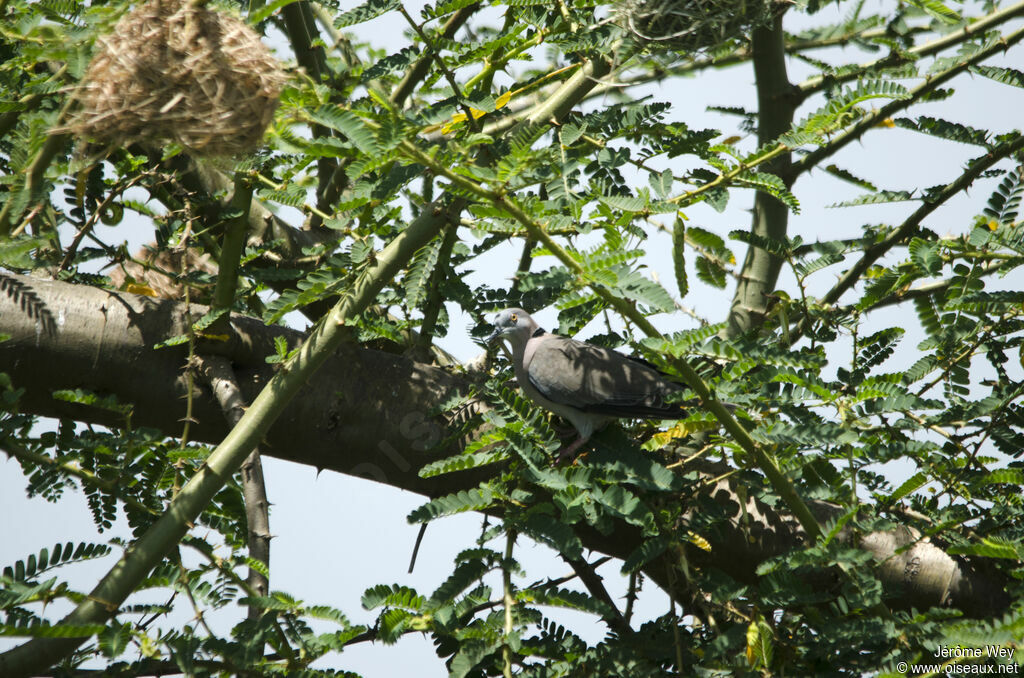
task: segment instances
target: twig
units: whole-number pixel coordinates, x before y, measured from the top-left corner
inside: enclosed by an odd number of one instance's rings
[[[32,451],[20,443],[6,437],[0,440],[0,450],[17,459],[37,465],[51,468],[75,477],[89,485],[116,497],[129,506],[141,512],[153,515],[158,515],[159,511],[124,493],[118,482],[108,481],[75,464],[60,461]]]
[[[430,359],[430,349],[440,312],[445,300],[443,289],[444,282],[448,274],[451,255],[457,239],[457,223],[453,221],[445,230],[434,269],[429,277],[427,297],[423,309],[423,319],[413,345],[413,356],[417,361],[426,362]]]
[[[895,53],[863,65],[859,68],[838,74],[828,74],[814,76],[796,86],[796,91],[801,100],[827,87],[855,80],[878,68],[893,67],[912,62],[914,59],[933,55],[943,50],[956,45],[989,29],[1024,14],[1024,1],[981,17],[957,31],[953,31],[927,43],[911,48],[903,54]]]
[[[429,65],[433,58],[432,55],[424,55],[413,64],[393,91],[389,99],[392,104],[398,108],[402,107],[415,88],[429,72]],[[466,22],[480,7],[480,3],[474,3],[458,10],[447,21],[441,31],[441,38],[448,40],[452,39],[458,31]]]
[[[414,568],[420,546],[429,522],[423,522],[418,531],[410,561],[408,569],[409,574],[413,573]]]
[[[217,280],[212,299],[211,310],[230,310],[233,305],[238,282],[238,268],[244,249],[248,232],[249,209],[252,203],[252,186],[244,173],[240,172],[235,175],[234,189],[230,203],[230,208],[237,213],[226,221],[218,264]],[[229,322],[226,315],[218,319],[210,328],[212,332],[217,332],[216,326]]]
[[[263,564],[264,569],[269,568],[271,535],[269,521],[269,504],[258,446],[250,453],[241,466],[243,496],[246,513],[249,557]],[[211,387],[229,425],[234,427],[245,413],[246,404],[230,363],[223,356],[208,355],[197,357],[199,371]],[[266,596],[269,591],[269,577],[259,570],[250,566],[247,579],[248,586],[260,596]],[[256,618],[262,613],[259,606],[249,605],[248,618]]]
[[[611,597],[603,583],[602,579],[596,572],[595,568],[583,558],[570,558],[562,554],[562,558],[569,564],[592,596],[608,606],[609,614],[603,618],[610,628],[622,636],[630,636],[633,631]]]
[[[467,119],[467,124],[473,132],[479,132],[480,128],[471,108],[465,100],[453,74],[444,62],[443,57],[423,30],[421,26],[414,21],[403,5],[399,4],[398,10],[423,42],[429,53],[433,57],[452,90],[454,96]]]
[[[833,288],[822,297],[822,304],[834,304],[849,289],[860,280],[862,274],[894,246],[902,241],[917,229],[923,220],[949,199],[963,191],[986,170],[1001,160],[1014,154],[1024,148],[1024,135],[1013,142],[993,150],[972,162],[960,176],[923,204],[905,221],[882,240],[868,248],[857,262],[847,270]],[[808,328],[810,320],[805,317],[792,335],[794,343]]]
[[[64,256],[58,267],[58,272],[64,271],[69,265],[82,241],[101,217],[105,209],[112,203],[115,198],[120,196],[126,191],[141,181],[148,174],[141,174],[134,177],[121,187],[115,186],[97,207],[83,226],[77,231]]]
[[[1024,38],[1024,28],[1021,28],[957,64],[937,74],[931,75],[923,83],[909,91],[906,98],[894,100],[861,118],[827,144],[819,147],[793,163],[790,174],[783,179],[791,181],[804,172],[818,165],[822,160],[833,155],[848,144],[858,139],[866,132],[899,111],[920,100],[922,96],[934,91],[954,77],[966,71],[971,67],[1001,51],[1005,52],[1011,46]]]
[[[508,529],[506,535],[506,547],[502,567],[504,622],[504,632],[505,640],[502,647],[503,665],[503,674],[505,678],[512,678],[512,653],[510,638],[514,628],[512,610],[516,603],[513,592],[511,579],[513,551],[517,533],[512,529]]]

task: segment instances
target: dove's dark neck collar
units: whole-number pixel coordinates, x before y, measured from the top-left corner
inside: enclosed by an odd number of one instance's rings
[[[538,328],[532,333],[532,338],[536,338],[541,336],[545,334],[546,333],[544,329],[542,328]]]

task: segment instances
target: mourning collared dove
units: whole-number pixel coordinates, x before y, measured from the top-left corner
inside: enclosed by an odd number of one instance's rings
[[[657,370],[646,364],[609,349],[546,332],[523,309],[511,308],[500,312],[494,322],[495,331],[487,338],[488,344],[500,338],[507,340],[512,349],[512,363],[519,386],[530,399],[542,407],[568,420],[579,433],[578,439],[561,451],[560,458],[570,457],[597,430],[614,418],[680,419],[687,414],[679,402],[666,402],[668,396],[681,390],[681,386],[667,380]]]

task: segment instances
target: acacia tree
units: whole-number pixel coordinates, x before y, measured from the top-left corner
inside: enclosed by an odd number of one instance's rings
[[[0,448],[20,462],[29,491],[57,502],[72,485],[82,490],[101,530],[123,510],[135,537],[116,566],[88,593],[61,583],[60,566],[107,553],[111,547],[83,542],[10,557],[0,580],[3,633],[25,641],[0,655],[3,676],[73,671],[88,659],[128,675],[164,673],[320,674],[309,664],[354,643],[428,633],[453,675],[864,674],[935,656],[938,646],[998,646],[1020,661],[1021,484],[1022,386],[1013,358],[1020,350],[1024,294],[990,289],[1024,262],[1024,233],[1018,220],[1024,135],[918,113],[919,107],[956,98],[957,77],[973,74],[1018,90],[1024,73],[991,63],[1021,40],[1024,5],[907,3],[873,14],[857,4],[836,24],[821,20],[821,3],[739,3],[441,2],[414,16],[396,0],[371,0],[355,8],[286,0],[241,9],[251,26],[287,43],[293,59],[266,145],[244,157],[210,159],[183,140],[127,139],[98,146],[68,134],[77,102],[68,92],[83,78],[96,39],[130,8],[122,4],[8,1],[3,4],[0,253],[0,366],[4,398]],[[373,626],[352,625],[343,612],[268,591],[266,506],[259,469],[260,453],[377,480],[427,497],[409,520],[424,523],[461,511],[485,512],[489,525],[432,593],[382,584],[366,591],[364,605],[381,613]],[[552,461],[560,443],[546,416],[522,400],[493,364],[464,370],[433,344],[447,334],[455,307],[474,318],[481,336],[486,312],[508,306],[558,308],[559,331],[571,335],[601,316],[609,329],[594,342],[633,349],[680,382],[701,406],[671,428],[632,424],[599,433],[586,456],[564,467]],[[851,142],[868,142],[897,126],[978,149],[974,158],[933,187],[881,187],[842,165]],[[632,92],[726,67],[753,70],[756,100],[735,112],[753,140],[689,126],[668,101],[635,98]],[[849,182],[857,193],[846,205],[906,202],[895,219],[839,240],[790,233],[803,177],[816,168]],[[176,590],[200,606],[244,605],[248,612],[227,636],[204,628],[157,628],[163,605],[122,606],[133,591]],[[526,538],[548,545],[575,575],[517,587],[516,549]],[[702,203],[720,209],[728,200],[753,202],[749,229],[720,234],[687,219]],[[991,194],[977,199],[977,218],[940,235],[926,224],[967,188],[987,180]],[[407,21],[408,46],[390,54],[359,38],[359,24],[389,12]],[[551,606],[587,611],[607,627],[608,636],[594,645],[545,616]],[[695,275],[701,286],[735,291],[729,311],[706,319],[683,307]],[[632,616],[636,589],[645,579],[669,593],[674,612],[641,625]],[[461,273],[494,248],[507,248],[509,265],[489,288],[469,289]],[[639,262],[642,247],[669,232],[676,280],[658,282]],[[626,603],[613,599],[595,568],[610,556],[630,579]],[[883,310],[912,307],[925,339],[911,347]],[[141,223],[153,236],[150,251],[134,256],[122,243]],[[896,459],[914,470],[895,484],[878,469]],[[316,323],[304,334],[279,324],[296,310]],[[197,525],[221,535],[227,558],[192,532]],[[786,73],[796,59],[819,73],[798,83]],[[822,62],[819,49],[846,46],[841,63]],[[73,613],[53,619],[46,602],[72,602]],[[183,547],[201,554],[199,567],[180,559]],[[794,18],[816,28],[788,32]]]

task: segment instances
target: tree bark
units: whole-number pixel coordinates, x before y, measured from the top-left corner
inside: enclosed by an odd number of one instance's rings
[[[3,273],[0,277],[0,333],[11,337],[0,344],[0,368],[24,391],[18,404],[23,412],[111,426],[123,425],[112,412],[53,399],[53,390],[82,388],[101,394],[115,394],[121,402],[133,404],[132,425],[154,427],[173,437],[180,433],[186,383],[181,375],[186,353],[181,347],[154,349],[155,344],[184,333],[183,303]],[[446,434],[455,417],[464,417],[487,406],[479,402],[456,414],[436,414],[439,402],[469,385],[462,377],[391,354],[345,345],[323,366],[267,433],[260,451],[278,458],[369,479],[431,497],[472,487],[495,472],[487,468],[423,479],[416,473],[424,464],[459,452],[469,440],[448,439]],[[881,563],[879,572],[895,607],[953,606],[972,616],[992,616],[1008,605],[1002,580],[977,563],[952,558],[908,527],[893,531],[862,536],[859,543]],[[802,544],[805,536],[796,521],[736,492],[730,481],[705,482],[686,499],[691,512],[700,510],[701,501],[712,501],[725,516],[706,537],[712,545],[711,553],[693,551],[693,562],[717,568],[741,582],[755,584],[757,564]],[[230,359],[245,399],[250,401],[274,372],[263,358],[274,353],[274,337],[286,337],[291,348],[302,340],[301,332],[265,325],[255,319],[233,315],[230,335],[223,341],[205,341],[198,350]],[[192,439],[217,443],[229,432],[220,406],[208,388],[197,384],[193,399]],[[585,527],[579,533],[588,548],[624,559],[642,542],[639,531],[625,525],[606,535]],[[648,569],[651,578],[668,590],[664,564],[654,561]],[[835,516],[841,509],[823,502],[810,503],[821,519]],[[710,467],[699,473],[705,479],[715,478],[723,469]],[[192,317],[201,317],[205,308],[193,309]],[[827,578],[813,584],[829,587]]]

